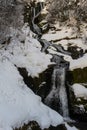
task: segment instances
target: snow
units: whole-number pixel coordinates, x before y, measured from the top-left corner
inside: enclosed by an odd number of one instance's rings
[[[82,85],[75,83],[77,84],[73,84],[71,87],[74,92],[74,93],[77,98],[81,97],[85,97],[83,98],[87,99],[87,88]]]
[[[84,105],[77,105],[75,106],[79,107],[80,111],[85,112],[86,112],[85,109]]]
[[[51,30],[50,29],[48,33],[43,35],[42,38],[43,39],[45,39],[49,41],[54,41],[56,45],[57,43],[58,45],[61,44],[64,48],[66,51],[70,43],[70,46],[75,46],[79,48],[83,49],[84,53],[86,49],[87,51],[87,44],[85,42],[87,34],[87,32],[84,26],[83,29],[83,33],[85,34],[79,37],[77,37],[78,34],[77,33],[74,29],[73,31],[73,28],[69,27],[65,27],[59,26],[59,23],[55,24],[55,26],[56,30]],[[57,31],[58,28],[60,30]]]
[[[49,41],[55,41],[55,44],[60,45],[58,44],[62,45],[65,50],[69,49],[68,48],[68,46],[76,46],[78,51],[82,48],[84,53],[86,49],[87,51],[87,45],[84,40],[87,34],[87,32],[85,26],[82,28],[82,31],[84,35],[80,34],[82,35],[79,37],[76,36],[78,35],[77,32],[73,32],[76,30],[74,29],[73,31],[73,28],[69,27],[63,27],[58,24],[60,23],[56,23],[55,26],[56,30],[51,31],[50,29],[48,33],[43,35],[42,38],[43,39],[45,39]],[[81,57],[75,60],[76,59],[72,59],[72,57],[58,52],[51,47],[52,48],[48,48],[49,53],[51,54],[55,54],[63,56],[65,60],[70,62],[70,64],[69,68],[72,72],[75,69],[82,68],[83,70],[83,68],[87,67],[87,56],[86,52],[83,56],[84,57]],[[58,32],[57,30],[58,28],[59,30]],[[54,45],[54,42],[53,43]]]
[[[57,23],[54,25],[56,29],[52,31],[51,28],[48,32],[48,33],[43,35],[42,38],[43,39],[45,39],[49,41],[55,41],[55,44],[60,45],[58,44],[62,45],[65,50],[67,50],[69,45],[72,47],[72,46],[76,46],[79,51],[79,49],[83,49],[83,51],[84,53],[86,49],[87,51],[87,45],[85,39],[87,35],[87,31],[85,26],[86,25],[82,24],[82,34],[80,34],[80,37],[77,32],[76,30],[75,32],[76,28],[66,27],[60,26],[59,23]],[[72,59],[71,56],[66,55],[55,51],[54,49],[50,48],[47,50],[51,53],[49,54],[53,54],[62,55],[66,61],[69,61],[70,63],[69,69],[72,70],[79,68],[82,68],[87,67],[87,54],[84,54],[84,56],[79,58],[75,60]]]
[[[47,69],[48,65],[54,64],[49,60],[53,57],[51,55],[47,54],[41,52],[41,46],[39,42],[34,38],[35,35],[30,30],[28,26],[26,25],[21,29],[23,30],[16,30],[12,28],[11,29],[12,33],[12,37],[10,40],[10,42],[2,46],[1,44],[0,49],[0,130],[11,130],[16,127],[18,127],[18,128],[30,122],[31,121],[35,121],[39,124],[42,129],[47,128],[51,125],[56,126],[62,123],[63,123],[63,119],[61,115],[58,114],[58,113],[46,106],[41,102],[41,98],[33,93],[25,84],[23,81],[23,79],[20,75],[17,69],[17,67],[24,68],[27,70],[29,76],[30,75],[33,77],[40,75],[38,74],[40,73],[46,69]]]
[[[55,48],[51,47],[46,50],[48,50],[50,54],[55,54],[61,56],[63,56],[65,61],[68,61],[70,63],[69,68],[72,72],[74,69],[82,68],[82,69],[86,67],[87,67],[87,54],[84,54],[83,57],[81,57],[77,59],[72,59],[72,57],[70,56],[56,51]]]
[[[22,126],[25,122],[26,125],[29,121],[35,121],[39,124],[42,129],[44,128],[48,128],[51,125],[55,126],[60,124],[63,122],[63,118],[56,112],[51,109],[43,104],[40,97],[36,95],[24,84],[23,79],[20,75],[16,67],[8,59],[4,58],[4,59],[0,57],[0,130],[12,130],[13,128]]]
[[[68,48],[68,40],[60,40],[62,41],[55,42],[55,44],[63,46],[63,47],[66,51]]]
[[[14,128],[18,127],[18,128],[30,122],[31,121],[35,121],[39,124],[42,129],[47,128],[51,125],[56,126],[62,123],[63,123],[63,119],[61,115],[60,115],[56,112],[45,105],[41,102],[41,98],[33,93],[25,84],[16,67],[25,68],[30,76],[35,77],[39,76],[40,73],[48,68],[49,65],[53,64],[51,61],[52,56],[50,54],[46,54],[42,52],[41,51],[41,46],[39,42],[34,38],[35,35],[31,32],[29,27],[26,24],[20,31],[12,29],[12,37],[9,44],[1,45],[0,46],[0,130],[11,130]],[[48,50],[51,54],[55,54],[59,55],[64,56],[64,59],[70,62],[70,70],[74,70],[72,69],[87,67],[87,54],[86,54],[82,57],[76,60],[73,60],[70,56],[60,53],[56,52],[55,49],[49,48]],[[67,37],[71,38],[76,36],[72,34],[72,30],[70,29],[69,28],[66,32],[66,28],[62,29],[64,30],[58,31],[54,34],[50,31],[49,30],[49,34],[46,34],[41,37],[50,41],[53,40],[60,40],[65,38]],[[74,84],[72,87],[76,97],[83,97],[87,98],[87,89],[83,86],[79,84]],[[77,45],[85,50],[87,47],[85,44],[83,46],[81,40],[78,39],[78,43],[74,40],[69,41],[73,43],[72,45]],[[62,40],[60,43],[64,46],[67,51],[67,46],[68,44],[67,40]],[[71,127],[66,124],[67,130],[76,130],[75,126],[71,128]]]
[[[76,46],[77,47],[79,48],[77,49],[83,49],[84,53],[86,49],[87,51],[87,44],[84,43],[83,40],[84,39],[78,38],[74,39],[67,40],[67,39],[55,42],[55,44],[60,45],[58,44],[62,45],[65,50],[67,50],[69,45],[70,45],[70,47]]]
[[[76,59],[73,60],[71,56],[58,52],[53,48],[51,47],[46,50],[48,50],[50,54],[55,54],[61,56],[63,56],[65,61],[68,61],[70,63],[69,68],[72,72],[74,69],[82,68],[82,69],[86,67],[87,67],[87,54],[84,54],[84,56],[79,58],[75,60]]]
[[[69,61],[69,62],[73,60],[71,57],[71,56],[64,54],[60,52],[58,52],[55,50],[56,49],[51,47],[46,50],[48,50],[50,54],[55,54],[60,56],[64,56],[63,57],[65,61]]]
[[[87,51],[87,44],[84,43],[83,38],[78,38],[76,39],[68,40],[68,43],[71,43],[71,46],[76,46],[82,49],[83,49],[84,53],[86,49]]]
[[[60,30],[62,31],[57,31],[54,33],[51,32],[53,31],[49,31],[48,34],[44,34],[42,37],[42,39],[45,39],[49,41],[55,41],[63,39],[68,37],[71,38],[76,37],[76,34],[72,34],[72,30],[73,29],[64,27]]]
[[[10,44],[6,46],[1,49],[0,50],[0,55],[1,53],[2,57],[6,57],[13,63],[18,67],[23,68],[25,68],[27,71],[29,76],[30,74],[33,77],[38,77],[40,73],[47,69],[50,64],[51,66],[52,62],[50,61],[52,57],[52,56],[48,54],[46,54],[41,52],[41,46],[39,42],[35,39],[33,37],[34,34],[30,31],[29,27],[28,27],[25,25],[22,30],[23,31],[19,32],[14,30],[11,31],[15,33],[11,35],[15,35],[15,37],[14,37],[10,40]]]
[[[70,127],[66,122],[65,125],[67,129],[68,130],[77,130],[77,128],[73,126],[74,127]]]
[[[75,60],[70,60],[70,70],[73,70],[78,68],[82,68],[83,69],[85,67],[87,67],[87,54],[84,54],[84,56]]]

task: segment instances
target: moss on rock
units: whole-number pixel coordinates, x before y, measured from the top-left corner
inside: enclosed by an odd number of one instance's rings
[[[80,68],[76,69],[72,71],[71,72],[73,79],[73,83],[86,83],[87,81],[87,67],[86,67],[82,69]]]

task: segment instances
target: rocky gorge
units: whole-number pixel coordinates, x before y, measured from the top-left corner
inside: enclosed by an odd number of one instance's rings
[[[34,2],[36,1],[28,2],[26,1],[23,3],[19,1],[15,7],[19,9],[20,3],[21,3],[20,11],[17,10],[17,14],[19,12],[23,13],[24,17],[24,22],[26,23],[27,22],[34,34],[33,35],[34,38],[38,40],[41,45],[41,52],[48,54],[52,56],[51,60],[52,64],[48,66],[49,67],[42,72],[40,72],[38,77],[36,76],[34,77],[28,74],[28,71],[23,67],[18,66],[17,68],[20,74],[23,78],[25,84],[33,90],[35,94],[39,95],[42,99],[43,103],[44,103],[53,109],[58,112],[64,117],[65,121],[69,122],[70,117],[71,118],[77,122],[87,122],[87,73],[87,65],[84,61],[86,60],[87,45],[86,44],[86,23],[83,22],[80,27],[82,30],[78,31],[78,27],[71,27],[70,25],[64,24],[66,23],[61,24],[56,20],[52,24],[49,20],[48,22],[48,18],[49,12],[45,9],[47,9],[50,3],[46,3],[46,5],[42,2]],[[2,45],[8,45],[11,38],[12,38],[12,33],[11,35],[9,31],[3,31],[7,33],[9,32],[9,35],[1,35],[2,39],[1,40],[1,47],[2,49]],[[21,130],[21,129],[26,130],[31,129],[31,130],[35,129],[39,130],[40,129],[36,122],[31,122],[28,126],[26,125],[22,128],[18,129]],[[65,130],[67,129],[65,124],[57,127],[51,127],[48,129],[57,130]],[[83,126],[75,125],[77,126],[77,128],[86,130],[87,126],[85,124],[85,129]],[[18,15],[21,16],[21,22],[23,21],[23,15]],[[70,123],[71,125],[76,123],[71,123],[74,121],[70,121]],[[14,29],[17,24],[15,25],[12,24],[11,26],[15,26],[14,27]],[[12,9],[14,4],[12,0]],[[22,43],[24,42],[24,39],[21,39]],[[18,25],[19,29],[19,31],[21,27]],[[18,23],[21,23],[19,22],[20,18],[19,17]],[[6,38],[2,37],[3,36],[7,36]],[[23,23],[19,24],[22,26]],[[7,22],[9,20],[9,16],[8,18]],[[6,28],[8,24],[9,23],[7,23]],[[14,14],[11,15],[15,16]]]

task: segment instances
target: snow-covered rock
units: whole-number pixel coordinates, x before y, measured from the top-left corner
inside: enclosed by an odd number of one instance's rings
[[[78,84],[73,84],[72,87],[73,90],[75,95],[77,98],[80,97],[87,98],[87,88],[82,85]]]
[[[87,88],[79,83],[77,83],[73,84],[69,89],[69,93],[70,97],[69,99],[70,103],[70,110],[73,117],[83,121],[86,121],[87,119]]]
[[[53,63],[49,60],[51,60],[52,56],[48,54],[42,53],[41,50],[41,46],[39,42],[34,38],[33,37],[32,35],[34,35],[30,30],[28,26],[27,28],[26,24],[22,29],[22,30],[23,31],[19,32],[15,30],[12,30],[13,33],[14,31],[13,37],[10,42],[9,45],[5,45],[1,50],[0,48],[0,55],[1,53],[2,57],[6,57],[14,64],[18,67],[23,68],[25,68],[27,70],[28,74],[29,75],[33,77],[40,75],[38,74],[40,73],[48,68],[48,65],[50,65]],[[18,39],[17,37],[18,35]]]
[[[63,118],[56,112],[51,109],[43,104],[40,97],[36,95],[24,84],[23,79],[20,75],[17,69],[9,60],[0,58],[0,130],[12,130],[12,128],[19,127],[23,125],[24,123],[26,124],[30,121],[35,121],[39,124],[42,129],[44,128],[48,128],[51,125],[55,126],[60,124],[63,122]]]
[[[79,68],[83,68],[87,67],[87,54],[83,55],[85,56],[79,58],[76,60],[71,60],[70,63],[70,70],[73,70]]]

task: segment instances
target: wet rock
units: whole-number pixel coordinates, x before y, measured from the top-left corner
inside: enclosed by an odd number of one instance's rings
[[[70,104],[69,108],[70,112],[70,116],[74,119],[75,119],[79,121],[87,122],[87,99],[84,99],[84,97],[79,98],[81,97],[77,98],[74,93],[70,88],[69,94],[70,96],[69,100],[70,102],[69,106]]]
[[[70,113],[70,117],[77,120],[87,122],[87,99],[84,97],[76,97],[74,92],[71,88],[72,85],[76,83],[78,83],[84,85],[86,88],[87,86],[87,68],[79,69],[81,68],[77,69],[76,69],[72,71],[68,71],[66,77],[66,82],[68,97],[69,109]]]
[[[14,129],[17,130],[41,130],[41,129],[37,123],[33,121],[31,122],[27,125],[25,125],[22,127],[18,129]],[[64,124],[62,124],[60,125],[55,127],[51,126],[49,128],[43,129],[46,130],[67,130],[67,129]]]
[[[77,59],[83,56],[84,54],[83,49],[79,48],[76,46],[69,46],[68,48],[68,52],[72,53],[71,54],[71,56],[73,59]]]
[[[30,75],[29,77],[28,74],[25,68],[18,68],[19,72],[22,76],[25,83],[26,85],[27,83],[27,86],[33,90],[37,95],[41,96],[43,101],[44,101],[45,98],[48,94],[51,88],[51,78],[53,70],[53,66],[50,66],[49,68],[40,74],[39,73],[39,77],[34,77],[33,79]]]
[[[60,52],[67,55],[71,55],[71,52],[67,51],[65,51],[63,47],[61,45],[53,44],[51,45],[56,48],[58,52]]]
[[[57,56],[59,55],[54,54],[52,60],[52,62],[55,62],[57,67],[61,67],[59,68],[64,67],[65,67],[67,71],[69,68],[69,62],[65,61],[62,56]]]
[[[67,88],[68,92],[69,107],[70,112],[70,116],[73,118],[77,120],[86,122],[87,120],[87,98],[83,97],[76,97],[75,94],[71,88],[72,85],[76,83],[78,83],[84,85],[86,88],[87,86],[86,82],[87,84],[87,68],[82,68],[84,69],[76,69],[72,71],[69,71],[67,74],[67,84],[68,88],[67,86],[68,90]]]
[[[75,69],[72,71],[71,72],[72,77],[71,75],[73,82],[74,83],[86,83],[87,81],[87,67],[86,67],[82,69],[81,68]]]
[[[51,42],[48,41],[44,39],[39,39],[40,44],[41,42],[42,47],[41,51],[43,52],[47,52],[48,47],[51,45]]]

